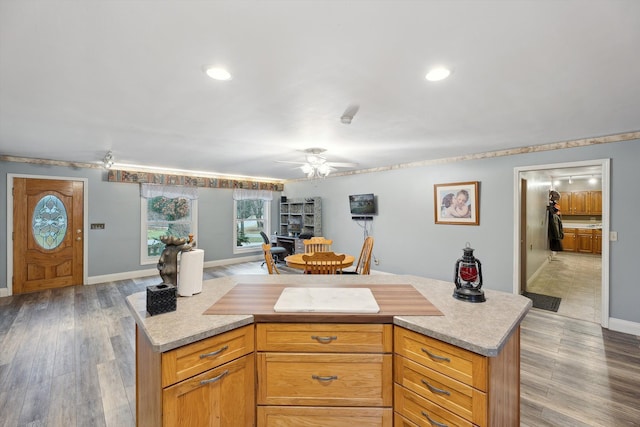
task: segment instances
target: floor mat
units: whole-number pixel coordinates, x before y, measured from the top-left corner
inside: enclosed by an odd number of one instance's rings
[[[528,292],[524,292],[522,295],[527,297],[531,299],[533,303],[533,307],[550,311],[557,312],[562,298]]]

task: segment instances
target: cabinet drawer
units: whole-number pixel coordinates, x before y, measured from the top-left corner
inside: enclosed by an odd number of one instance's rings
[[[254,325],[250,325],[209,338],[166,352],[162,354],[162,388],[170,385],[203,372],[254,351]]]
[[[394,427],[421,427],[416,424],[408,420],[398,413],[394,411]]]
[[[478,425],[486,425],[486,413],[487,399],[485,393],[410,360],[397,355],[394,360],[394,381],[406,388],[456,414]]]
[[[392,406],[392,354],[312,354],[290,353],[257,353],[257,365],[259,382],[257,404],[268,405],[338,406]]]
[[[308,324],[285,323],[269,324],[257,324],[257,351],[295,352],[336,352],[390,353],[393,345],[392,335],[393,329],[392,325],[378,324],[374,325],[364,324]]]
[[[396,384],[394,396],[394,410],[407,419],[411,421],[419,426],[430,427],[442,425],[450,427],[471,427],[474,425],[467,420],[452,413],[430,401],[419,396],[415,393],[408,390]]]
[[[485,392],[487,391],[487,358],[477,354],[429,337],[424,336],[400,327],[395,327],[395,352],[407,358],[466,384]]]
[[[362,426],[371,427],[393,427],[392,408],[355,408],[297,407],[259,406],[257,410],[257,427],[346,427],[358,427]]]

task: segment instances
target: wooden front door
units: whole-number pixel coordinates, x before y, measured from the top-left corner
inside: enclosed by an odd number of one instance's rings
[[[60,287],[83,284],[83,243],[84,237],[83,208],[84,182],[78,181],[43,179],[13,178],[13,294],[31,292]]]

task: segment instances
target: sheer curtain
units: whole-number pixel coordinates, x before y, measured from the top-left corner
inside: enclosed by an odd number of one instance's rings
[[[187,186],[165,185],[152,184],[140,183],[140,195],[145,198],[164,197],[169,199],[182,198],[190,200],[198,200],[198,187]]]
[[[233,199],[237,201],[240,200],[255,200],[257,199],[262,200],[266,200],[270,201],[273,200],[273,191],[267,190],[262,190],[240,189],[234,189],[233,195]]]

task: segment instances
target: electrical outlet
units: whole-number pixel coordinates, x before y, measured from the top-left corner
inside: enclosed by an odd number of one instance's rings
[[[611,231],[610,234],[610,241],[617,241],[618,239],[618,233],[615,231]]]
[[[374,259],[374,263],[375,265],[379,265],[379,259],[375,258]]]

